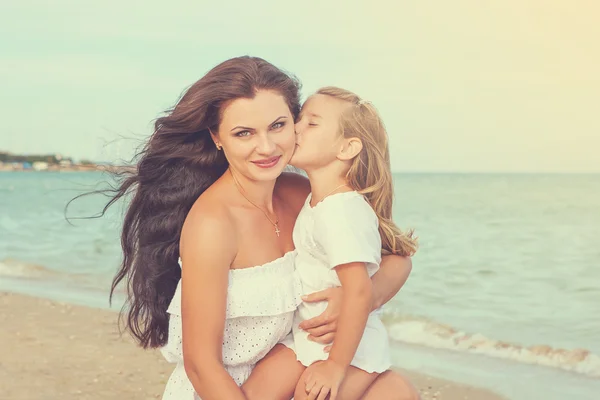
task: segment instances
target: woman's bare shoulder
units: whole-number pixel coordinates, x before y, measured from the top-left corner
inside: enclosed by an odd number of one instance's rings
[[[193,205],[185,219],[181,233],[180,247],[183,248],[188,243],[195,247],[201,242],[217,246],[221,250],[229,250],[235,253],[236,226],[230,212],[230,210],[225,203],[221,201],[217,192],[211,191],[200,196]]]

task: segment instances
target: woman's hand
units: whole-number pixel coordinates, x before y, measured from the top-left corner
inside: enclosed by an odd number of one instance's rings
[[[330,344],[333,342],[337,328],[337,321],[341,310],[343,290],[340,286],[334,288],[330,288],[304,296],[302,298],[304,302],[312,303],[324,301],[328,302],[326,310],[318,316],[304,321],[299,326],[299,328],[309,333],[309,339],[322,344]]]

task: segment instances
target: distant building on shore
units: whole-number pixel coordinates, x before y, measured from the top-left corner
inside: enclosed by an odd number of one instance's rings
[[[48,169],[49,165],[47,162],[39,161],[32,163],[32,166],[35,171],[43,171]]]

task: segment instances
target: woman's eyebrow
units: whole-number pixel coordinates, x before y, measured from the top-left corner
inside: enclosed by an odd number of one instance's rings
[[[233,131],[237,129],[241,129],[251,131],[255,131],[255,129],[253,128],[242,126],[237,126],[231,129],[231,131]],[[279,120],[287,118],[287,116],[280,116],[271,123],[268,125],[270,126],[278,122]]]
[[[231,129],[231,131],[233,131],[237,129],[241,129],[250,131],[254,131],[255,129],[253,128],[241,126],[237,126]]]
[[[278,122],[279,120],[287,118],[287,116],[281,116],[277,118],[269,125],[272,125]]]

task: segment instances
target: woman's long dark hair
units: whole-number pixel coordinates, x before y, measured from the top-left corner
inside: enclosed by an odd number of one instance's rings
[[[127,300],[122,313],[126,311],[125,325],[143,348],[158,347],[166,344],[168,337],[168,318],[167,309],[182,273],[178,265],[180,235],[185,218],[198,197],[226,171],[229,165],[222,152],[217,150],[208,131],[217,132],[223,108],[231,101],[240,98],[253,98],[258,90],[274,90],[284,97],[294,117],[298,115],[300,107],[299,93],[300,85],[296,79],[260,58],[245,56],[228,60],[215,67],[187,90],[175,106],[156,121],[153,134],[137,157],[137,166],[122,176],[105,210],[120,199],[132,197],[125,215],[121,237],[123,261],[112,283],[110,295],[111,300],[117,285],[124,280],[127,285]]]

